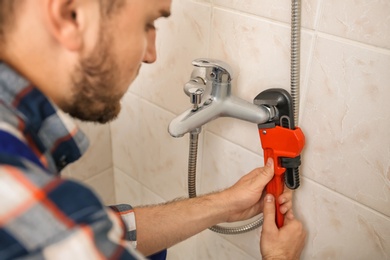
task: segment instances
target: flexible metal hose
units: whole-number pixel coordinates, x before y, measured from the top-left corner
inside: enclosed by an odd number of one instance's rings
[[[188,164],[188,188],[189,198],[193,198],[197,196],[196,189],[196,169],[197,161],[198,141],[199,131],[195,131],[190,133],[189,155]],[[224,227],[219,225],[215,225],[209,228],[211,230],[218,233],[225,234],[239,234],[247,232],[255,229],[259,227],[263,224],[263,219],[262,217],[253,222],[242,226],[236,227]]]
[[[197,160],[198,144],[198,140],[199,132],[193,133],[195,132],[191,132],[190,135],[189,153],[188,166],[188,193],[190,198],[192,198],[197,197],[196,186],[196,172]]]
[[[291,95],[293,100],[293,104],[294,122],[295,126],[298,126],[299,117],[300,83],[300,48],[301,42],[300,44],[301,36],[301,0],[292,0],[291,27]]]
[[[291,27],[291,94],[293,101],[294,119],[296,127],[298,124],[300,91],[300,40],[301,36],[300,32],[301,24],[301,0],[292,0]],[[193,198],[197,196],[196,189],[196,171],[197,159],[199,131],[190,132],[189,158],[188,161],[188,189],[189,197]],[[263,216],[251,223],[237,227],[225,227],[218,225],[213,226],[209,228],[212,231],[223,234],[241,234],[255,229],[263,225],[263,221]]]
[[[299,120],[300,98],[300,62],[301,40],[301,0],[292,0],[291,13],[291,92],[293,108],[294,120],[294,127],[298,126]],[[299,184],[299,167],[293,168],[293,175]]]

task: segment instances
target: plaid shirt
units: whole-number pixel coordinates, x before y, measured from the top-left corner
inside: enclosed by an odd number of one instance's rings
[[[3,63],[0,63],[0,260],[17,258],[30,259],[138,259],[142,258],[135,250],[135,220],[134,213],[129,205],[105,207],[93,192],[78,182],[60,178],[59,173],[66,165],[78,159],[87,148],[88,142],[83,133],[79,131],[70,118],[54,106],[40,91]]]

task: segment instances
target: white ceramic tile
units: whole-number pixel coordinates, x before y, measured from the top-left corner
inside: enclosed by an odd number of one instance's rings
[[[112,140],[114,149],[113,152],[114,163],[116,167],[135,179],[166,200],[170,200],[186,194],[188,139],[184,138],[175,139],[169,135],[167,129],[169,122],[173,119],[174,115],[129,93],[124,98],[122,111],[118,119],[111,124]]]
[[[256,229],[242,234],[228,235],[223,235],[219,234],[219,236],[233,244],[241,250],[245,252],[249,255],[255,259],[261,259],[260,248],[259,250],[261,226]],[[257,220],[263,216],[261,215],[252,218],[246,221],[235,222],[231,223],[221,223],[220,226],[224,227],[235,228],[244,226]]]
[[[316,47],[311,71],[305,108],[303,114],[302,126],[306,134],[307,144],[303,157],[304,163],[303,171],[304,175],[376,210],[390,216],[390,137],[388,129],[390,129],[390,105],[389,101],[390,93],[390,55],[383,54],[335,41],[319,38]]]
[[[291,0],[276,1],[272,0],[244,0],[246,1],[238,0],[214,0],[214,4],[246,12],[260,16],[288,23],[290,24],[291,18]],[[319,3],[320,3],[320,0],[301,0],[302,20],[302,26],[304,27],[313,29],[315,25],[315,20]]]
[[[133,206],[150,205],[156,204],[164,202],[164,200],[156,194],[148,189],[143,185],[120,170],[114,167],[114,180],[115,184],[116,204],[129,204]]]
[[[206,193],[226,188],[232,185],[248,172],[257,167],[264,165],[262,157],[251,152],[233,143],[211,133],[205,132],[204,145],[202,160],[202,170],[199,177],[200,181],[199,185],[199,193]],[[254,257],[259,257],[259,251],[258,247],[259,239],[259,230],[255,230],[245,234],[230,236],[228,235],[223,237]],[[258,217],[255,218],[248,221],[236,222],[237,223],[221,224],[224,226],[241,226],[257,219]]]
[[[76,121],[82,130],[87,136],[90,142],[90,146],[84,155],[79,160],[72,164],[66,167],[64,171],[64,176],[70,176],[77,179],[82,180],[89,178],[98,174],[107,169],[112,167],[112,156],[111,141],[110,128],[108,124],[104,125],[89,123],[82,122]]]
[[[329,0],[324,1],[323,14],[320,21],[319,30],[328,33],[342,37],[381,47],[390,48],[390,2],[386,0],[384,1],[366,1],[346,0],[342,1],[336,0]]]
[[[186,82],[190,80],[191,73],[193,68],[191,63],[194,59],[207,56],[208,46],[210,18],[211,16],[210,6],[185,0],[173,1],[172,12],[172,16],[167,20],[159,20],[156,24],[158,29],[157,38],[157,62],[151,65],[143,65],[139,77],[131,86],[130,91],[137,94],[158,105],[168,110],[177,114],[182,112],[191,106],[189,99],[183,92],[183,87]]]
[[[202,154],[202,169],[199,177],[201,182],[200,189],[201,193],[206,193],[226,188],[234,184],[240,178],[250,171],[257,167],[263,166],[264,162],[262,157],[253,153],[210,132],[205,132],[204,148]]]
[[[224,239],[218,235],[210,231],[206,230],[200,234],[197,241],[198,245],[197,259],[201,259],[230,260],[250,260],[261,259],[257,257],[253,257],[233,244]]]
[[[115,189],[114,182],[113,169],[111,168],[93,177],[86,180],[85,179],[85,183],[91,187],[98,194],[105,204],[106,205],[114,205],[116,201],[115,198]]]
[[[193,2],[204,3],[210,4],[212,1],[213,0],[192,0]]]
[[[184,241],[183,241],[176,245],[168,249],[167,256],[167,260],[180,260],[184,259],[189,260],[196,260],[200,259],[197,255],[198,250],[196,247],[197,243],[198,235],[196,235]]]
[[[302,220],[308,232],[306,246],[301,259],[319,260],[326,259],[355,259],[359,260],[372,259],[390,259],[390,219],[348,199],[323,187],[308,179],[304,179],[302,186],[296,193],[295,208],[296,215]]]
[[[213,21],[213,33],[211,43],[211,53],[214,58],[224,60],[230,64],[236,72],[232,84],[233,93],[239,97],[252,103],[254,98],[262,91],[275,87],[281,87],[288,90],[290,89],[290,33],[288,28],[260,20],[226,11],[216,9]],[[257,129],[257,125],[230,118],[228,119],[219,119],[212,122],[207,126],[209,130],[243,146],[259,154],[262,152]],[[302,86],[309,58],[309,52],[312,39],[312,35],[304,32],[302,44],[302,59],[301,63],[302,73]]]

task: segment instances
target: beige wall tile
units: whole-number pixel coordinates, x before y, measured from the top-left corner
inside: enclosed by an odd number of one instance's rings
[[[116,202],[115,190],[113,174],[113,169],[111,168],[103,172],[84,181],[87,185],[91,186],[94,191],[99,195],[105,205],[114,205]]]
[[[168,134],[167,127],[169,122],[173,119],[174,115],[150,103],[139,98],[132,94],[128,93],[123,100],[123,107],[121,115],[116,121],[111,124],[112,138],[113,145],[115,148],[113,152],[114,164],[116,167],[147,187],[166,200],[170,200],[186,194],[187,153],[188,145],[188,139],[177,139],[173,138]]]
[[[324,1],[323,12],[319,25],[319,29],[320,31],[336,35],[345,38],[389,49],[390,47],[390,1],[366,1],[346,0],[342,1],[334,0]]]
[[[173,1],[172,13],[172,17],[167,20],[159,20],[156,24],[158,29],[157,44],[157,48],[158,58],[156,63],[152,65],[143,65],[141,72],[138,78],[131,87],[130,91],[150,101],[167,110],[177,114],[180,113],[191,106],[188,98],[183,91],[183,86],[190,78],[192,67],[191,63],[194,59],[207,56],[211,13],[211,8],[207,5],[196,3],[189,1]]]
[[[221,6],[257,15],[257,16],[264,17],[283,22],[290,24],[291,18],[291,0],[276,1],[270,0],[244,0],[246,1],[238,0],[214,0],[214,4]],[[315,25],[315,21],[318,7],[320,3],[320,0],[301,0],[302,20],[302,27],[309,28],[313,29]]]
[[[306,247],[301,259],[316,259],[320,260],[325,259],[389,259],[390,255],[390,220],[389,218],[332,191],[310,180],[305,178],[302,187],[296,193],[295,212],[304,222],[308,232]]]
[[[220,236],[210,231],[203,231],[199,236],[197,242],[198,242],[198,246],[197,259],[221,259],[232,260],[239,259],[252,260],[259,259],[260,254],[258,252],[257,257],[250,256],[249,254],[228,241],[224,239]]]
[[[85,134],[86,134],[90,142],[90,145],[88,149],[81,159],[70,165],[66,167],[63,173],[64,176],[69,176],[80,180],[84,180],[92,177],[98,174],[107,169],[112,168],[113,163],[112,160],[112,154],[111,139],[110,128],[108,124],[104,125],[100,125],[96,124],[81,122],[77,121],[77,123]]]
[[[390,181],[389,177],[390,163],[390,136],[388,132],[390,125],[390,104],[388,99],[390,95],[390,76],[388,72],[390,68],[390,54],[384,54],[340,42],[319,38],[315,49],[310,77],[307,96],[303,113],[302,127],[306,130],[307,146],[303,157],[305,162],[303,170],[304,175],[376,210],[390,216]]]
[[[244,148],[210,132],[205,132],[204,145],[202,160],[202,170],[199,176],[200,182],[199,180],[200,193],[206,193],[226,188],[232,185],[247,173],[256,168],[264,165],[262,157]],[[259,244],[259,236],[260,228],[247,233],[236,235],[224,235],[223,238],[229,241],[253,257],[258,259],[260,257]],[[260,216],[257,216],[249,220],[233,223],[223,223],[222,226],[231,227],[239,227],[250,223],[260,218]]]
[[[160,197],[155,193],[147,188],[143,185],[128,175],[117,168],[114,168],[114,177],[116,200],[116,204],[128,204],[134,207],[138,206],[158,204],[164,202],[164,199]]]

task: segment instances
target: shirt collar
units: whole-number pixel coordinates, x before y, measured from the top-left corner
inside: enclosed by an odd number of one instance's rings
[[[25,136],[29,146],[31,146],[35,153],[45,166],[52,172],[59,172],[68,164],[78,159],[85,151],[88,147],[88,139],[76,125],[69,115],[64,113],[59,109],[37,88],[16,72],[7,65],[0,62],[0,105],[6,106],[8,112],[14,115],[17,119],[10,117],[4,117],[12,124],[18,123],[14,126]]]

